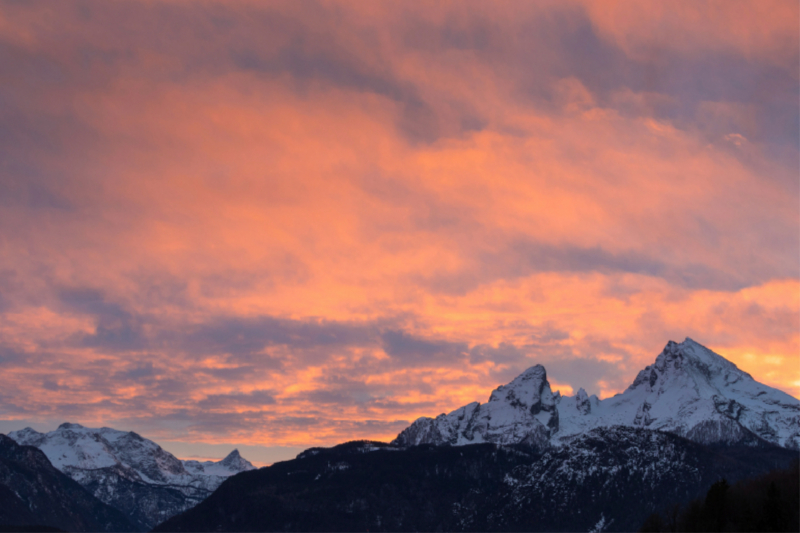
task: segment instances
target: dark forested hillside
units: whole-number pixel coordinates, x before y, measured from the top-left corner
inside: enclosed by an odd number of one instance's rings
[[[459,516],[477,512],[484,506],[487,495],[495,494],[501,489],[505,472],[522,462],[532,460],[529,454],[513,450],[498,450],[492,445],[478,445],[455,449],[423,446],[402,450],[379,443],[346,443],[331,449],[310,449],[291,461],[282,462],[261,470],[240,474],[228,480],[208,499],[193,509],[162,524],[155,531],[256,531],[269,530],[314,531],[418,530],[459,529]]]
[[[741,532],[759,531],[766,532],[800,532],[800,461],[795,460],[791,467],[786,469],[777,469],[757,477],[740,481],[731,485],[725,478],[715,482],[704,496],[696,499],[683,508],[677,505],[665,512],[657,512],[650,515],[643,525],[641,532],[665,532],[669,531],[708,532],[718,531]]]
[[[328,449],[310,449],[292,460],[230,478],[204,502],[158,526],[155,531],[487,531],[564,531],[589,530],[601,521],[609,531],[637,530],[648,515],[675,502],[687,502],[703,493],[721,476],[734,481],[788,465],[797,453],[771,446],[746,450],[711,448],[663,432],[617,427],[591,431],[562,448],[538,450],[529,447],[486,444],[454,447],[425,445],[405,449],[374,442],[352,442]]]

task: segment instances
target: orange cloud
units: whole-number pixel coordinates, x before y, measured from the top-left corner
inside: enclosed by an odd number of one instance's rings
[[[4,115],[0,212],[0,419],[116,425],[167,441],[303,446],[360,438],[390,439],[411,420],[486,399],[492,389],[536,362],[545,365],[555,388],[608,395],[621,391],[669,340],[692,336],[768,384],[800,396],[796,372],[800,299],[796,170],[796,63],[775,35],[797,39],[781,18],[744,16],[752,4],[682,4],[672,11],[652,4],[614,4],[601,13],[595,4],[438,4],[421,13],[399,4],[123,3],[112,4],[8,5],[0,9],[0,111]],[[640,57],[640,51],[657,48],[663,65]],[[666,30],[684,39],[662,40]],[[736,30],[723,35],[724,20]]]
[[[685,54],[708,50],[741,54],[750,60],[772,62],[797,69],[792,62],[798,46],[798,35],[795,22],[800,14],[797,2],[782,0],[751,2],[746,0],[693,2],[681,0],[667,3],[638,2],[633,0],[616,0],[602,4],[585,1],[584,6],[601,32],[611,38],[629,54],[650,56],[660,48],[673,49]]]

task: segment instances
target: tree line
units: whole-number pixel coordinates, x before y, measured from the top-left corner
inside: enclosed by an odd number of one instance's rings
[[[796,532],[800,531],[800,460],[796,460],[788,469],[774,470],[758,477],[740,481],[731,485],[723,478],[710,487],[705,496],[694,500],[685,506],[675,505],[668,509],[652,513],[645,521],[640,532]]]

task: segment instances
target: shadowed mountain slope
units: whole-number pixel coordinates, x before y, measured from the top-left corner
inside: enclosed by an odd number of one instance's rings
[[[711,448],[668,433],[638,428],[596,428],[566,445],[543,452],[524,445],[501,446],[489,443],[456,447],[425,445],[404,449],[380,443],[354,442],[327,449],[310,449],[291,460],[229,478],[206,501],[158,526],[154,531],[438,531],[565,531],[588,530],[602,519],[617,531],[636,530],[650,513],[678,500],[687,501],[699,495],[721,476],[735,480],[788,464],[797,453],[767,444],[760,448]]]
[[[143,530],[142,524],[133,524],[122,512],[101,502],[73,480],[55,468],[40,449],[29,446],[21,446],[5,435],[0,435],[0,524],[7,526],[47,526],[70,531],[97,531],[110,532]]]

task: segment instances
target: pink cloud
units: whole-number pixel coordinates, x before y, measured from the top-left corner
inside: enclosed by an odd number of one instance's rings
[[[121,423],[164,439],[302,446],[359,438],[390,438],[410,420],[486,399],[492,388],[539,361],[565,392],[583,385],[604,396],[619,391],[671,339],[693,336],[770,385],[800,394],[790,370],[798,350],[797,210],[789,119],[797,116],[796,79],[778,38],[797,39],[781,19],[744,17],[741,4],[684,5],[674,13],[611,6],[610,16],[590,4],[497,4],[439,4],[421,13],[397,4],[210,4],[158,3],[14,5],[0,11],[2,136],[0,155],[0,252],[0,404],[5,418]],[[731,35],[699,30],[714,15],[736,24]],[[662,46],[663,72],[638,56],[647,46]],[[688,75],[718,63],[699,90]],[[738,75],[773,92],[738,90]],[[659,32],[673,28],[686,39],[662,43]]]

